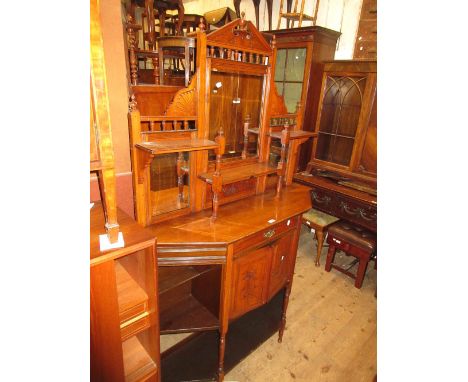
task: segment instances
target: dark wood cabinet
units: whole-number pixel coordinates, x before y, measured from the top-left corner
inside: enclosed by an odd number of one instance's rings
[[[316,126],[317,137],[314,142],[311,159],[308,165],[307,172],[318,169],[332,171],[340,174],[347,179],[358,179],[375,185],[377,173],[377,62],[370,60],[363,61],[351,60],[349,61],[335,61],[325,62],[322,80],[322,86]]]
[[[333,60],[335,53],[337,40],[341,33],[319,26],[306,27],[267,31],[264,35],[274,35],[277,49],[274,79],[278,94],[283,97],[288,112],[295,113],[297,102],[302,103],[302,125],[298,128],[306,131],[314,131],[320,92],[322,69],[321,63],[326,60]],[[304,170],[310,158],[312,139],[302,145],[296,166],[300,170]]]

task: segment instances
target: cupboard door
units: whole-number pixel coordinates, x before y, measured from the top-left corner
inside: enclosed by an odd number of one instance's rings
[[[272,261],[270,277],[268,297],[272,296],[280,289],[284,286],[291,271],[291,265],[293,262],[294,252],[292,246],[294,238],[294,231],[282,237],[272,245]]]
[[[234,260],[233,265],[233,285],[231,299],[230,317],[233,318],[241,315],[261,305],[265,302],[267,297],[268,277],[271,264],[272,246],[266,246],[255,250],[249,251],[242,256]]]

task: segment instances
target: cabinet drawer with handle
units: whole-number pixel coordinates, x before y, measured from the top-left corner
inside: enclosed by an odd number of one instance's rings
[[[239,252],[253,247],[257,247],[273,241],[280,237],[284,233],[288,231],[297,227],[298,221],[297,217],[292,217],[292,218],[273,224],[269,227],[246,238],[239,241],[234,244],[234,258],[238,257]]]

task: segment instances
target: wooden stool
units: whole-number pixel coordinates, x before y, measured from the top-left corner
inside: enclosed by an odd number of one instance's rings
[[[322,250],[324,238],[327,231],[327,227],[332,224],[338,221],[339,218],[325,213],[312,208],[308,211],[302,215],[302,222],[311,228],[315,229],[315,235],[317,242],[317,253],[315,261],[315,265],[318,266],[320,265],[320,258]]]
[[[355,288],[361,288],[369,260],[376,254],[377,246],[377,239],[374,233],[347,222],[340,221],[332,225],[328,228],[328,233],[327,242],[329,246],[325,268],[328,273],[332,267],[355,279]],[[344,251],[346,255],[354,256],[359,262],[359,266],[356,275],[353,274],[346,269],[340,267],[333,263],[335,253],[337,249]]]

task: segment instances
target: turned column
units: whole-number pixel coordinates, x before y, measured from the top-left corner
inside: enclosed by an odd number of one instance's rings
[[[215,149],[216,157],[215,171],[213,175],[212,182],[212,190],[213,194],[212,207],[212,220],[216,220],[219,206],[219,194],[222,190],[222,180],[220,171],[221,163],[221,158],[224,153],[225,149],[225,138],[222,126],[216,137],[215,141],[219,146]]]
[[[280,160],[277,167],[277,171],[278,179],[277,183],[276,196],[279,197],[281,192],[284,179],[285,175],[285,163],[286,151],[289,143],[290,137],[289,124],[287,120],[284,125],[284,129],[282,130],[281,137],[281,153]]]

